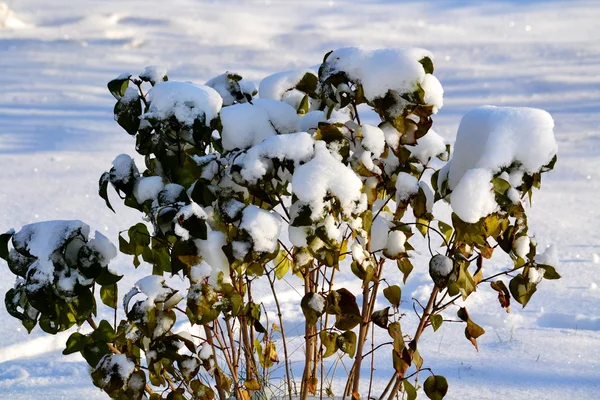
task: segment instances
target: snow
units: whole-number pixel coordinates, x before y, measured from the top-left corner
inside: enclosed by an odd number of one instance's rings
[[[433,256],[430,262],[430,270],[438,276],[445,277],[449,276],[453,270],[453,263],[452,259],[446,256],[440,254],[436,254],[438,255]]]
[[[445,152],[446,150],[446,145],[442,136],[441,136],[432,129],[430,129],[425,136],[418,139],[416,145],[407,145],[406,148],[410,151],[411,155],[417,158],[423,165],[427,165],[431,159]],[[391,125],[390,128],[395,130]]]
[[[401,94],[415,91],[418,85],[424,81],[426,73],[419,61],[425,57],[433,58],[432,54],[426,50],[417,48],[400,49],[367,50],[351,47],[336,50],[330,54],[326,61],[326,66],[323,72],[323,79],[340,71],[345,72],[349,78],[362,84],[365,97],[370,101],[379,98],[384,97],[389,90],[394,90]],[[440,89],[430,82],[430,86],[436,90]],[[434,96],[437,102],[438,93]]]
[[[378,127],[367,124],[363,124],[360,128],[363,136],[361,144],[364,148],[372,153],[374,157],[379,157],[383,153],[385,146],[385,141],[384,132]]]
[[[324,198],[329,193],[338,198],[344,211],[349,214],[355,209],[354,202],[360,201],[362,184],[359,177],[350,169],[333,157],[327,148],[324,142],[318,140],[315,144],[315,155],[313,159],[297,168],[292,178],[292,190],[299,200],[310,205],[312,210],[311,217],[316,220],[323,212],[325,207]]]
[[[293,161],[295,167],[311,159],[314,153],[314,141],[309,133],[304,132],[294,133],[295,134],[279,135],[270,137],[249,149],[247,152],[236,159],[236,163],[242,166],[241,172],[242,177],[249,183],[254,184],[266,174],[272,170],[272,166],[271,159],[276,159],[280,161],[288,160]]]
[[[528,252],[529,254],[530,244],[530,240],[528,236],[524,235],[525,236],[520,236],[514,241],[513,246],[513,253],[517,256],[523,259],[526,259]]]
[[[556,245],[551,245],[545,249],[541,254],[537,254],[534,258],[534,261],[539,264],[551,266],[557,268],[560,266],[558,255],[558,251]]]
[[[106,371],[106,375],[103,381],[100,383],[101,387],[108,387],[111,381],[111,377],[115,372],[122,378],[125,387],[129,379],[135,368],[135,363],[127,358],[126,354],[114,354],[110,355],[106,355],[101,359],[96,367],[96,370],[100,368]]]
[[[452,145],[462,115],[483,104],[534,107],[548,110],[555,121],[556,141],[560,147],[556,170],[543,177],[542,190],[534,192],[534,207],[527,207],[531,234],[539,241],[538,252],[554,241],[559,249],[561,281],[543,281],[525,310],[513,306],[509,314],[496,305],[497,293],[482,287],[466,304],[472,319],[488,331],[479,340],[479,354],[464,337],[464,325],[445,323],[436,334],[427,329],[418,348],[428,367],[447,377],[450,387],[447,398],[516,399],[568,398],[573,400],[594,399],[600,389],[597,350],[600,346],[598,268],[593,255],[600,254],[598,239],[600,164],[597,61],[600,56],[600,40],[597,26],[600,10],[592,1],[547,1],[431,2],[403,2],[391,1],[339,3],[313,2],[308,6],[295,2],[196,2],[162,3],[22,0],[9,2],[13,17],[28,24],[24,29],[2,27],[3,14],[0,10],[0,44],[2,55],[0,106],[0,231],[47,219],[81,219],[116,243],[119,232],[140,221],[140,213],[123,206],[114,193],[108,190],[117,214],[113,214],[96,194],[98,178],[118,153],[134,154],[132,139],[112,121],[114,100],[104,85],[123,71],[139,71],[147,64],[165,65],[172,80],[202,82],[234,67],[247,79],[259,82],[268,74],[319,63],[326,52],[341,46],[361,46],[372,49],[394,46],[423,46],[435,53],[435,74],[445,88],[444,107],[434,117],[434,130]],[[36,328],[29,336],[19,322],[8,315],[0,301],[0,391],[3,397],[20,400],[42,397],[47,400],[108,398],[90,383],[86,362],[77,357],[65,358],[61,353],[70,332],[50,337]],[[432,286],[425,267],[431,255],[416,234],[410,240],[419,250],[410,252],[415,269],[404,287],[394,265],[386,270],[388,282],[403,286],[403,333],[412,334],[412,293]],[[152,270],[145,263],[134,271],[130,257],[120,254],[110,265],[120,273],[128,273],[119,284],[121,294]],[[302,318],[298,295],[284,282],[276,282],[286,326]],[[388,368],[390,352],[378,350],[373,393],[379,395],[394,372]],[[495,257],[484,262],[484,275],[500,272],[510,261]],[[270,288],[252,284],[270,313],[273,302]],[[336,282],[344,286],[357,280],[343,266],[336,274]],[[292,351],[298,349],[303,333],[288,329]],[[362,122],[377,125],[378,118],[360,110]],[[337,395],[344,370],[340,367],[332,388]],[[449,222],[449,208],[439,201],[434,207],[447,215],[443,220]],[[13,286],[12,278],[0,282],[1,293]],[[508,173],[513,187],[522,180],[514,173]],[[301,281],[290,276],[289,283],[301,291]],[[99,318],[113,319],[99,304]],[[386,332],[381,330],[381,342],[390,341]],[[360,286],[348,286],[353,293],[360,293]],[[0,271],[9,276],[4,263],[0,261]],[[138,156],[135,163],[143,167],[143,158]],[[301,346],[294,355],[303,358]]]
[[[153,84],[159,83],[165,80],[166,75],[167,76],[167,69],[159,66],[146,66],[143,72],[138,76],[142,79],[148,80]]]
[[[208,280],[209,285],[217,287],[221,283],[231,283],[229,268],[229,263],[225,254],[222,248],[226,243],[226,239],[224,233],[216,231],[209,231],[206,240],[197,239],[195,242],[198,246],[199,250],[199,254],[203,259],[212,269],[211,273]]]
[[[207,343],[206,343],[202,345],[201,349],[198,354],[200,359],[205,360],[209,359],[212,355],[212,350],[211,346]]]
[[[422,89],[425,91],[424,100],[427,105],[433,106],[433,113],[435,114],[442,108],[443,104],[443,95],[444,91],[440,82],[435,76],[430,74],[426,74],[423,79],[421,83]]]
[[[323,312],[325,308],[325,298],[319,294],[313,293],[313,294],[308,302],[308,306],[312,309],[316,311],[318,313],[323,313]]]
[[[284,103],[278,101],[265,99],[256,99],[251,103],[237,104],[224,108],[221,113],[221,121],[223,126],[222,139],[223,146],[225,150],[244,149],[258,144],[268,137],[280,134],[292,133],[297,132],[298,126],[298,117],[295,110],[290,106]]]
[[[12,242],[16,250],[26,255],[28,254],[42,260],[49,260],[53,253],[66,243],[66,241],[81,233],[86,239],[89,234],[90,227],[81,221],[44,221],[23,226],[12,238]]]
[[[88,241],[87,246],[92,249],[99,253],[101,257],[100,262],[102,266],[107,266],[110,260],[114,259],[118,255],[117,250],[115,246],[111,243],[107,237],[100,233],[101,232],[95,231],[94,238]]]
[[[486,169],[480,168],[467,170],[450,195],[450,202],[453,210],[464,222],[475,223],[484,217],[496,211],[498,207],[493,189],[492,178],[492,172]]]
[[[174,116],[182,125],[191,126],[197,118],[204,119],[205,126],[210,126],[210,122],[217,117],[222,105],[223,101],[220,95],[213,89],[209,87],[185,82],[168,81],[156,84],[147,94],[147,98],[150,103],[148,111],[141,116],[147,120],[151,119],[164,120]]]
[[[402,202],[407,201],[410,197],[418,192],[419,184],[417,178],[405,172],[400,172],[397,177],[396,184],[396,198],[398,202]]]
[[[302,68],[288,71],[278,72],[263,78],[259,85],[259,94],[260,98],[284,101],[295,109],[298,109],[301,101],[306,94],[294,88],[306,74],[316,75],[314,71],[306,68]]]
[[[151,176],[149,177],[143,177],[137,180],[134,186],[133,192],[135,199],[136,197],[137,202],[141,204],[147,200],[152,200],[156,199],[159,193],[164,189],[164,185],[162,177],[158,176]]]
[[[121,154],[115,158],[112,163],[113,167],[111,170],[111,179],[113,179],[123,183],[124,185],[128,184],[131,177],[135,177],[139,174],[136,166],[134,161],[129,155],[125,154]]]
[[[524,172],[531,173],[539,171],[541,167],[549,163],[558,150],[553,131],[554,121],[548,112],[538,109],[528,108],[483,106],[469,112],[462,118],[458,131],[452,159],[447,165],[448,173],[448,187],[453,190],[459,183],[468,170],[477,168],[497,172],[503,167],[507,167],[514,163],[519,163],[517,170]]]
[[[246,102],[245,98],[241,100],[232,95],[231,91],[238,91],[243,94],[254,95],[256,91],[256,85],[252,82],[243,79],[236,82],[229,78],[234,75],[241,76],[235,72],[228,71],[211,79],[206,82],[205,85],[216,90],[223,99],[223,106],[228,106],[233,104],[236,102]]]
[[[281,218],[277,214],[259,208],[253,205],[249,205],[244,209],[240,228],[248,233],[252,240],[254,251],[272,253],[277,249],[279,236],[281,228]]]
[[[390,231],[388,235],[387,241],[385,247],[385,255],[391,257],[395,257],[402,253],[406,253],[405,247],[406,239],[406,235],[401,231],[398,230],[394,231]]]
[[[149,302],[164,301],[167,295],[172,291],[164,286],[165,282],[165,278],[162,276],[154,275],[150,275],[141,279],[136,282],[135,287],[142,293],[146,295]]]

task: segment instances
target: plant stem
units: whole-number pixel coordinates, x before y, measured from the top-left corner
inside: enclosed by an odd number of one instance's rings
[[[215,347],[213,343],[213,336],[211,330],[206,324],[204,327],[207,341],[212,348],[215,366],[216,369],[218,369],[216,352]],[[220,373],[218,370],[215,374],[215,379],[218,393],[220,399],[226,399],[225,394],[222,385]]]
[[[271,275],[267,272],[267,276],[275,302],[277,311],[277,315],[279,320],[283,346],[284,351],[286,380],[288,389],[289,400],[292,400],[292,389],[290,369],[289,362],[289,358],[287,346],[287,343],[280,305],[274,286],[275,279],[271,280]]]
[[[312,378],[312,365],[314,361],[313,357],[314,355],[314,349],[316,346],[316,326],[312,326],[305,322],[305,343],[306,347],[305,358],[305,363],[301,387],[300,400],[307,400],[310,389],[309,384]],[[310,263],[306,267],[304,277],[305,295],[312,292],[312,274],[310,268]]]

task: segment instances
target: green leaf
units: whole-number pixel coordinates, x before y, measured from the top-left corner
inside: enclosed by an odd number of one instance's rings
[[[107,190],[109,182],[110,182],[110,173],[106,172],[104,172],[100,178],[99,183],[99,193],[100,197],[104,199],[105,201],[106,206],[112,211],[116,213],[109,201]]]
[[[507,190],[508,190],[512,187],[511,186],[509,182],[499,177],[497,177],[492,180],[493,188],[496,193],[501,195],[505,194]]]
[[[117,123],[131,135],[135,135],[139,129],[140,123],[140,116],[142,113],[142,105],[140,96],[139,94],[133,97],[128,96],[126,97],[121,97],[116,104],[114,108],[114,113]]]
[[[303,115],[308,113],[310,109],[309,96],[307,95],[305,95],[302,99],[300,104],[297,110],[297,112],[299,115]]]
[[[337,337],[336,342],[338,349],[347,354],[350,358],[354,358],[356,350],[357,344],[357,335],[353,331],[349,330],[342,334]]]
[[[307,324],[310,326],[314,326],[323,312],[320,312],[309,305],[313,297],[317,296],[321,297],[322,296],[316,293],[309,292],[302,298],[301,303],[301,308],[306,319]]]
[[[101,301],[106,305],[116,310],[117,305],[118,295],[118,287],[115,283],[114,285],[105,285],[100,288],[100,293]]]
[[[427,213],[427,197],[422,187],[419,187],[417,195],[411,199],[411,204],[413,209],[413,213],[416,218],[420,218],[424,217]],[[417,229],[421,227],[420,225],[417,225]]]
[[[434,332],[438,330],[441,326],[443,322],[443,317],[439,314],[430,314],[429,317],[429,319],[433,328]]]
[[[91,337],[94,341],[109,343],[113,341],[115,336],[115,332],[109,322],[105,320],[101,320],[96,329],[92,332]]]
[[[528,280],[523,274],[519,274],[512,279],[509,284],[510,293],[511,293],[514,299],[524,307],[525,307],[537,289],[536,284]]]
[[[318,77],[314,73],[308,72],[302,77],[302,79],[296,84],[295,88],[300,91],[305,93],[308,95],[315,95],[317,90],[318,82]]]
[[[14,234],[14,230],[12,230],[8,232],[3,234],[0,234],[0,258],[5,259],[3,260],[8,261],[9,250],[8,249],[8,243]]]
[[[556,280],[561,278],[561,275],[557,273],[555,268],[551,266],[547,265],[540,265],[542,264],[536,266],[539,268],[544,269],[544,273],[543,278],[549,280]]]
[[[325,347],[325,351],[322,358],[326,358],[334,354],[338,350],[337,339],[339,335],[338,333],[325,330],[322,330],[319,335],[321,340],[321,344]]]
[[[116,79],[111,80],[107,85],[109,91],[117,100],[121,99],[124,95],[127,88],[128,88],[130,75],[125,76],[123,75]]]
[[[185,392],[186,391],[182,388],[178,389],[174,390],[176,391],[171,391],[167,396],[166,400],[186,400],[186,397],[184,396]]]
[[[187,241],[179,240],[172,246],[171,257],[171,271],[174,275],[180,271],[188,273],[191,267],[197,264],[201,261],[201,257],[198,254],[198,249],[193,240]]]
[[[69,336],[66,343],[66,347],[61,354],[66,355],[82,351],[86,345],[90,343],[90,339],[89,337],[78,332],[75,332]]]
[[[275,274],[278,280],[281,280],[290,269],[292,269],[293,263],[287,256],[287,251],[281,250],[277,255],[274,261],[275,269]]]
[[[429,74],[433,74],[434,70],[433,62],[432,62],[431,58],[427,56],[420,60],[419,59],[419,63],[422,65],[425,72],[425,73]]]
[[[374,311],[371,317],[372,322],[376,325],[384,329],[387,329],[389,322],[389,308],[391,307],[386,307],[385,309],[377,311]]]
[[[94,368],[97,366],[101,358],[106,355],[112,354],[108,346],[105,342],[96,342],[86,345],[83,349],[82,354],[83,356],[91,367]]]
[[[448,384],[446,378],[440,375],[434,375],[427,378],[424,383],[423,387],[424,391],[428,398],[435,400],[442,400],[447,393],[448,389]]]
[[[233,317],[237,316],[241,310],[243,304],[243,300],[242,296],[238,293],[234,291],[228,295],[228,298],[231,304],[231,313]]]
[[[416,400],[417,398],[417,392],[414,386],[413,386],[407,379],[403,381],[404,389],[405,392],[407,396],[406,399],[409,400]]]
[[[15,288],[11,288],[6,292],[5,297],[5,304],[7,312],[12,316],[22,321],[26,319],[26,317],[23,313],[19,312],[17,306],[20,302],[22,296],[26,296],[25,295],[24,291]],[[21,289],[24,287],[21,285]]]
[[[121,275],[113,274],[108,268],[104,268],[98,277],[95,279],[96,283],[102,286],[113,285],[115,284],[123,278],[123,275]]]
[[[401,288],[397,285],[393,285],[388,287],[383,290],[383,293],[386,299],[396,308],[398,308],[401,302]]]
[[[438,221],[438,227],[440,231],[444,236],[446,242],[449,242],[453,232],[453,227],[441,221]]]
[[[404,258],[397,260],[397,265],[399,269],[403,274],[403,283],[406,283],[407,279],[412,271],[413,270],[413,266],[408,257],[404,257]]]
[[[360,311],[355,297],[351,292],[344,288],[342,288],[332,292],[336,294],[333,297],[336,306],[340,313],[336,315],[336,321],[335,326],[337,329],[345,331],[353,328],[360,323],[361,319]],[[329,295],[328,297],[328,307],[329,305]]]

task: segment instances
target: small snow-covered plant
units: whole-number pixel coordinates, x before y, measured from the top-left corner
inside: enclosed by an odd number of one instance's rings
[[[136,140],[136,150],[144,159],[143,169],[129,155],[119,155],[100,179],[99,193],[111,210],[108,187],[114,188],[126,206],[138,210],[144,220],[118,235],[119,251],[133,257],[133,267],[150,266],[152,274],[140,280],[119,300],[117,283],[122,277],[107,267],[117,249],[98,233],[90,240],[88,226],[78,221],[57,221],[32,224],[0,236],[0,255],[18,279],[6,296],[6,309],[30,331],[37,325],[51,335],[88,322],[92,331],[72,333],[63,354],[80,352],[90,365],[93,383],[113,398],[121,399],[306,398],[311,395],[393,399],[400,391],[413,400],[420,386],[430,399],[442,399],[448,391],[447,380],[430,369],[418,349],[425,328],[439,330],[446,319],[465,323],[465,336],[475,345],[484,331],[470,316],[464,301],[484,286],[498,293],[499,305],[509,311],[512,298],[524,307],[543,279],[557,279],[555,248],[538,255],[535,241],[529,234],[524,205],[557,160],[552,118],[544,110],[482,106],[464,116],[450,161],[450,147],[432,128],[432,117],[442,106],[442,87],[435,77],[432,54],[422,49],[368,51],[347,47],[328,53],[318,69],[302,69],[270,75],[257,86],[230,71],[201,85],[171,81],[158,68],[148,68],[137,77],[122,75],[107,85],[116,99],[115,120]],[[402,294],[402,289],[414,270],[431,275],[429,299],[423,304]],[[390,364],[389,383],[380,394],[372,390],[374,355]],[[491,270],[484,264],[498,250],[512,258],[510,268]],[[113,310],[113,318],[98,320],[97,299]],[[430,263],[413,265],[417,252],[430,254]],[[295,308],[287,284],[298,293]],[[300,316],[304,333],[293,332]],[[333,382],[342,377],[346,383],[336,387]]]

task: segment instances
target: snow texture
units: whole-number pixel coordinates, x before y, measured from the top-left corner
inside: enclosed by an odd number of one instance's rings
[[[308,302],[308,306],[319,314],[324,312],[325,306],[325,298],[319,294],[313,293],[313,294]]]
[[[292,190],[299,200],[310,205],[312,211],[311,215],[314,220],[323,214],[325,206],[324,199],[329,193],[338,198],[344,211],[349,215],[355,208],[354,202],[360,201],[362,184],[359,177],[349,168],[334,158],[323,141],[316,141],[315,146],[315,155],[313,159],[295,170],[292,181]]]
[[[151,176],[149,177],[143,177],[137,180],[134,186],[133,193],[138,203],[142,203],[148,200],[152,200],[156,199],[159,193],[164,189],[164,185],[162,177],[158,176]]]
[[[272,159],[292,161],[295,167],[311,159],[314,154],[314,141],[309,133],[301,132],[299,133],[273,136],[266,139],[262,142],[250,148],[247,152],[236,159],[236,164],[242,166],[241,173],[242,177],[251,184],[254,184],[266,174],[272,170]]]
[[[144,70],[139,76],[142,79],[149,80],[153,84],[159,83],[165,80],[167,76],[167,69],[159,66],[147,66]],[[137,95],[137,89],[136,92]]]
[[[417,144],[413,145],[407,145],[406,148],[410,151],[412,156],[416,157],[423,165],[427,165],[432,158],[445,152],[446,150],[446,145],[444,139],[432,129],[429,129],[426,135],[418,139],[417,140]],[[395,130],[391,125],[390,128]]]
[[[560,266],[559,258],[558,255],[558,251],[556,245],[551,245],[542,252],[544,253],[538,254],[534,257],[534,261],[539,264],[551,266],[557,268]]]
[[[481,168],[467,170],[450,195],[450,202],[453,210],[464,222],[475,223],[484,217],[498,210],[492,183],[492,171]]]
[[[299,108],[301,100],[306,94],[296,89],[296,86],[306,74],[310,74],[316,76],[315,72],[309,69],[305,68],[275,73],[264,78],[259,85],[259,94],[260,98],[282,101],[290,105],[295,109]]]
[[[513,251],[515,255],[523,259],[526,259],[528,252],[529,254],[530,244],[530,240],[528,236],[524,235],[525,236],[520,236],[514,241],[513,246]]]
[[[406,235],[401,231],[398,230],[394,231],[389,232],[385,248],[386,248],[385,254],[386,256],[395,257],[402,253],[406,253],[405,247],[406,239]]]
[[[253,205],[250,205],[244,209],[240,228],[247,232],[251,237],[254,251],[272,253],[277,249],[279,236],[281,228],[281,218],[277,214],[259,208]]]
[[[539,109],[527,108],[483,106],[475,109],[466,114],[462,119],[458,131],[452,159],[445,168],[448,170],[448,187],[453,190],[459,183],[468,170],[477,168],[488,170],[493,173],[498,172],[503,167],[508,167],[515,163],[519,164],[517,170],[528,173],[533,173],[539,171],[541,167],[549,163],[557,151],[557,145],[553,134],[554,122],[551,116],[545,111]]]
[[[225,150],[241,149],[245,149],[258,144],[268,137],[280,134],[293,133],[298,131],[298,123],[299,119],[294,108],[284,103],[278,101],[265,99],[256,99],[251,103],[236,104],[232,106],[224,108],[221,113],[221,121],[223,126],[222,137],[222,143]]]
[[[436,276],[443,277],[448,277],[453,270],[453,262],[451,258],[438,254],[431,258],[430,265],[430,269]]]
[[[195,120],[199,118],[203,121],[206,126],[209,126],[211,121],[216,117],[221,109],[223,101],[219,93],[210,87],[184,82],[169,81],[156,84],[147,94],[147,98],[150,103],[148,111],[141,118],[148,119],[166,120],[171,117],[175,117],[182,124],[188,126],[192,126]]]
[[[370,101],[385,96],[389,90],[394,90],[400,94],[412,92],[417,89],[417,84],[423,84],[426,74],[423,67],[419,61],[426,57],[433,59],[432,54],[426,50],[417,48],[403,49],[364,50],[358,48],[348,47],[337,50],[330,54],[326,61],[327,65],[323,73],[325,78],[338,72],[344,71],[349,78],[362,84],[365,97]],[[432,102],[441,107],[441,96],[443,92],[439,93],[442,86],[430,81],[427,86],[434,91],[429,98]]]
[[[398,202],[402,202],[407,201],[410,197],[418,192],[419,184],[417,178],[409,174],[404,172],[400,172],[397,177],[396,184],[396,198]]]

